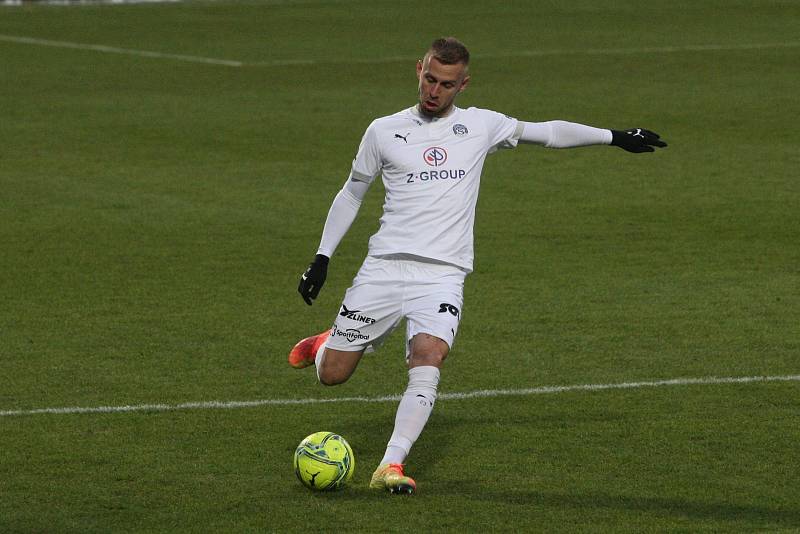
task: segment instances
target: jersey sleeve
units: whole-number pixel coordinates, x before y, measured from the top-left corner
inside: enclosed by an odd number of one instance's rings
[[[610,144],[612,140],[612,134],[610,130],[559,120],[543,122],[531,122],[519,121],[523,131],[519,137],[519,142],[537,144],[550,148],[569,148],[592,145]]]
[[[324,227],[319,247],[317,253],[332,257],[338,245],[354,221],[370,184],[359,181],[348,179],[335,198],[330,208]]]
[[[382,168],[382,159],[376,133],[376,123],[373,121],[366,130],[362,139],[357,153],[353,161],[350,177],[353,180],[359,181],[367,183],[371,183],[380,172]]]
[[[481,110],[484,122],[487,129],[489,148],[489,153],[492,153],[499,149],[509,149],[517,146],[522,129],[518,120],[500,113],[489,110]]]

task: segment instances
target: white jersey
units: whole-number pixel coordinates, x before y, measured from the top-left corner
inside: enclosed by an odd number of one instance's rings
[[[419,113],[415,106],[392,115],[377,119],[367,128],[352,166],[351,179],[370,183],[380,172],[386,193],[379,230],[369,241],[369,256],[408,254],[451,264],[470,272],[473,266],[473,229],[482,168],[487,155],[501,148],[515,148],[522,130],[517,120],[493,111],[476,108],[461,109],[456,107],[444,118],[429,118]]]

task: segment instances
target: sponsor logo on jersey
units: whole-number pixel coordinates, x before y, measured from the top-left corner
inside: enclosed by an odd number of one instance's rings
[[[463,179],[466,175],[466,170],[462,169],[454,169],[450,170],[437,170],[423,171],[415,173],[406,173],[406,183],[412,184],[410,183],[444,180],[458,180]]]
[[[428,166],[438,167],[444,164],[447,160],[447,153],[445,149],[440,147],[430,147],[425,150],[423,154],[423,158]]]
[[[468,134],[469,133],[468,129],[465,125],[461,124],[455,124],[453,127],[453,131],[456,136],[463,136]]]
[[[344,330],[340,330],[336,324],[333,325],[331,336],[336,337],[336,336],[343,337],[350,343],[351,343],[357,340],[369,340],[369,336],[362,333],[357,329],[351,328]]]
[[[340,311],[339,315],[350,319],[355,321],[362,322],[368,324],[374,324],[376,320],[367,316],[360,314],[360,310],[351,310],[347,308],[343,303]]]

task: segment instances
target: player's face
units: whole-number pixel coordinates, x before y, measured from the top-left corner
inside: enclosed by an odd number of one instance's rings
[[[434,117],[441,117],[448,114],[457,95],[465,89],[469,81],[467,73],[467,66],[463,64],[446,65],[427,54],[424,59],[417,62],[417,76],[419,80],[419,109],[423,114]]]

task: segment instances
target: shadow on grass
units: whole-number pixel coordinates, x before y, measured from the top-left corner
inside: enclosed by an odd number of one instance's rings
[[[800,526],[800,508],[794,510],[773,508],[755,505],[719,502],[704,502],[668,497],[646,497],[611,495],[599,493],[568,494],[550,493],[534,491],[486,491],[478,487],[473,489],[459,492],[462,496],[470,497],[480,501],[496,501],[513,506],[571,509],[576,511],[590,509],[603,510],[637,511],[654,515],[684,517],[690,520],[702,520],[746,522],[763,528],[767,526],[796,527]]]

